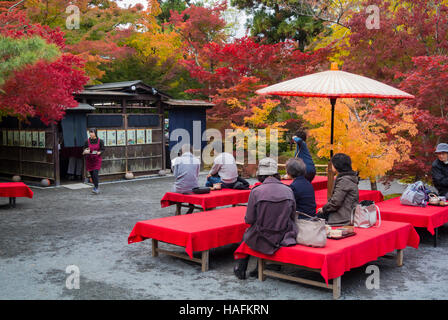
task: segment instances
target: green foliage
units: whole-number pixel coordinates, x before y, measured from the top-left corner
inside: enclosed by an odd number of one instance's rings
[[[107,65],[103,65],[99,68],[106,72],[101,81],[104,83],[112,82],[127,81],[130,79],[138,79],[172,96],[176,99],[192,99],[191,95],[185,92],[185,90],[200,86],[196,81],[190,78],[189,72],[177,65],[178,70],[171,72],[167,72],[167,68],[163,65],[159,67],[154,63],[153,59],[148,59],[144,60],[139,57],[133,56],[128,58],[117,60]]]
[[[247,22],[247,26],[250,27],[251,35],[263,40],[267,43],[276,43],[288,40],[293,40],[299,42],[299,48],[302,52],[306,47],[324,28],[322,21],[310,17],[297,15],[297,14],[284,7],[279,6],[278,1],[260,0],[232,0],[230,3],[240,9],[244,9],[248,14],[254,17]],[[285,1],[293,3],[294,1]]]
[[[43,60],[50,61],[60,55],[60,53],[56,45],[47,43],[44,39],[37,37],[15,39],[1,36],[0,39],[0,85],[2,85],[11,73],[20,70],[25,67],[33,64],[39,60]]]
[[[159,1],[162,12],[161,14],[157,16],[157,20],[161,23],[165,23],[169,22],[171,15],[170,11],[172,10],[177,12],[179,13],[185,10],[190,5],[190,1],[188,0],[187,1],[183,0],[165,0]]]

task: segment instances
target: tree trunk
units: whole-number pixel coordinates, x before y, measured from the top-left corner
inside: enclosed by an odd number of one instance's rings
[[[378,190],[377,187],[377,183],[376,179],[370,179],[371,189],[372,190]]]

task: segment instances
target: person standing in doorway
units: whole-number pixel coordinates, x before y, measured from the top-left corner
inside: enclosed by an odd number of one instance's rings
[[[83,153],[86,157],[86,170],[90,173],[94,187],[92,191],[93,193],[98,194],[99,192],[99,172],[101,168],[102,160],[102,156],[101,156],[105,149],[104,146],[104,141],[97,137],[97,130],[92,127],[89,131],[89,137],[84,145],[84,151]]]

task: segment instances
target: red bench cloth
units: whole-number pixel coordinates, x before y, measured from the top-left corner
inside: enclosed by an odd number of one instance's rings
[[[161,200],[161,207],[164,208],[177,203],[187,203],[201,206],[205,210],[212,208],[236,204],[247,203],[249,198],[250,190],[221,189],[223,190],[214,190],[207,194],[184,194],[172,192],[167,192]],[[316,192],[316,203],[318,204],[318,208],[323,206],[327,200],[327,189],[323,189],[317,190],[316,188],[325,181],[327,181],[327,177],[316,177],[313,181],[313,184],[316,179],[316,184],[315,188]],[[383,196],[380,191],[360,190],[360,201],[365,200],[372,200],[376,202],[379,202],[383,200]],[[282,180],[282,182],[288,185],[293,181],[291,180]],[[250,187],[252,188],[260,183],[257,183]]]
[[[398,221],[411,223],[415,227],[424,227],[434,236],[434,229],[448,222],[448,207],[433,206],[429,205],[425,207],[418,207],[403,205],[400,202],[400,197],[393,198],[378,204],[380,211],[382,220]]]
[[[326,247],[322,248],[314,248],[301,245],[297,245],[289,247],[283,247],[278,250],[272,255],[265,255],[251,249],[243,242],[234,253],[235,259],[243,258],[249,255],[265,259],[307,267],[321,270],[320,273],[328,286],[328,279],[333,279],[343,275],[343,273],[352,269],[363,265],[397,249],[403,249],[407,246],[418,248],[420,239],[417,233],[411,224],[398,222],[387,221],[383,221],[380,228],[371,227],[367,229],[355,228],[356,235],[345,239],[337,240],[328,239]]]
[[[318,190],[325,189],[327,188],[328,178],[325,176],[315,176],[312,182],[313,187],[315,191]],[[291,179],[283,179],[282,182],[287,185],[289,185],[294,181]],[[252,186],[256,186],[261,184],[261,182],[257,182]]]
[[[207,194],[183,194],[171,192],[167,192],[161,200],[161,207],[164,208],[172,205],[176,203],[188,203],[192,204],[199,205],[205,210],[216,207],[243,203],[247,203],[249,198],[250,190],[221,189],[223,190],[214,190]]]
[[[33,196],[33,192],[27,185],[22,182],[9,182],[7,183],[0,183],[0,197],[11,197],[9,198],[25,197],[32,198]]]
[[[244,232],[250,226],[244,222],[244,218],[246,211],[246,207],[232,207],[223,209],[178,216],[174,216],[137,222],[128,238],[128,243],[139,242],[149,238],[184,247],[187,254],[193,259],[193,251],[203,251],[233,243],[241,242]]]
[[[359,201],[367,200],[371,200],[375,202],[376,203],[382,202],[384,198],[381,192],[380,191],[372,190],[359,190]],[[327,189],[321,189],[323,190],[319,190],[315,191],[315,197],[317,208],[323,207],[327,202]]]

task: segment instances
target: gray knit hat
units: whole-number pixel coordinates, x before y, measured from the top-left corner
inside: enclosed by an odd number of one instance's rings
[[[261,159],[258,166],[257,175],[263,175],[267,176],[277,174],[278,172],[278,166],[277,162],[273,159],[268,157]]]
[[[446,143],[442,143],[438,144],[436,148],[435,153],[447,152],[448,154],[448,144]]]

